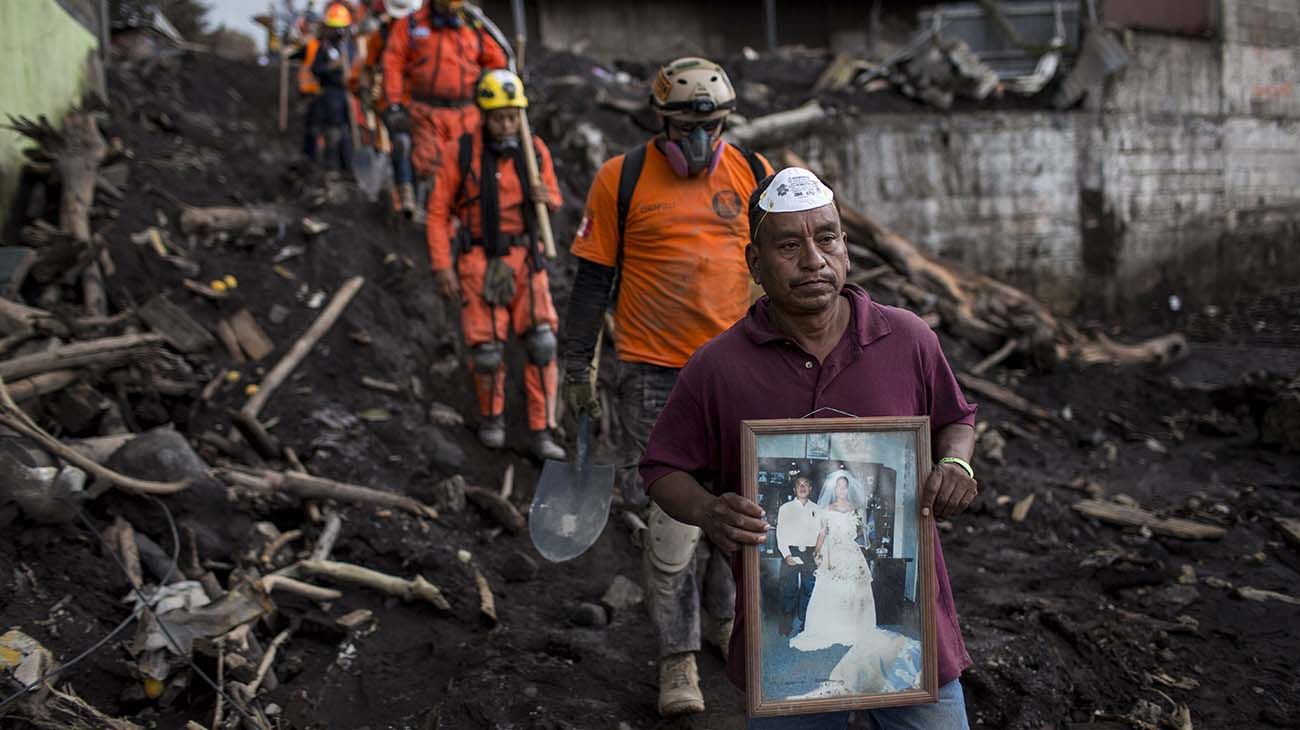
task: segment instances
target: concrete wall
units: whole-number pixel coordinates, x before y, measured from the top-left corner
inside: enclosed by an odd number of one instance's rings
[[[1018,280],[1042,293],[1050,293],[1057,280],[1074,278],[1080,267],[1079,197],[1076,186],[1076,117],[1045,113],[989,113],[952,115],[907,114],[873,115],[847,124],[843,138],[837,134],[814,137],[797,146],[803,155],[834,179],[837,193],[928,249],[995,275]]]
[[[1079,112],[977,112],[950,114],[868,115],[838,122],[833,129],[797,145],[799,151],[835,178],[839,194],[926,248],[1013,281],[1061,306],[1097,311],[1115,307],[1136,296],[1177,294],[1191,303],[1222,295],[1244,281],[1285,281],[1300,274],[1300,247],[1294,242],[1300,221],[1300,7],[1296,0],[1226,0],[1221,39],[1134,32],[1131,64]]]
[[[78,100],[87,80],[87,56],[94,53],[98,46],[97,37],[53,0],[3,0],[0,4],[0,69],[0,115],[22,115],[34,118],[43,114],[56,121]],[[21,149],[26,145],[17,134],[0,128],[0,230],[7,222],[12,195],[16,190],[22,157]]]

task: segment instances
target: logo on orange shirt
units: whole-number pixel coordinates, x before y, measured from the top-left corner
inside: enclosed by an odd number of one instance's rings
[[[724,190],[715,194],[712,199],[712,208],[717,215],[724,220],[730,220],[739,215],[742,209],[742,202],[740,197],[734,190]]]

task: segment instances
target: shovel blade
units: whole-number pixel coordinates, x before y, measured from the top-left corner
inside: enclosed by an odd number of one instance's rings
[[[377,151],[369,145],[364,145],[354,154],[353,165],[353,172],[359,188],[368,200],[375,200],[391,172],[391,166],[386,155]]]
[[[615,466],[565,462],[547,459],[539,479],[529,515],[530,536],[539,553],[550,562],[563,562],[577,557],[587,550],[600,536],[608,519],[615,474]]]

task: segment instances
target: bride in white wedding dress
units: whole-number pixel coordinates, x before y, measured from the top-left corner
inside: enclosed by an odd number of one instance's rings
[[[860,481],[849,472],[841,469],[828,475],[819,499],[822,528],[816,547],[819,562],[804,625],[799,633],[790,639],[789,645],[796,650],[811,652],[842,644],[851,648],[820,685],[799,698],[895,691],[916,686],[920,649],[919,643],[900,634],[877,627],[871,571],[856,539],[865,521],[865,506],[869,500]]]
[[[858,505],[866,503],[865,495],[850,496],[855,489],[862,491],[860,482],[845,470],[839,470],[829,475],[819,500],[822,525],[815,549],[818,560],[813,591],[808,605],[805,624],[800,633],[791,638],[790,647],[803,651],[815,651],[837,644],[853,646],[855,636],[851,628],[863,624],[875,627],[875,608],[870,568],[856,540],[863,524]]]

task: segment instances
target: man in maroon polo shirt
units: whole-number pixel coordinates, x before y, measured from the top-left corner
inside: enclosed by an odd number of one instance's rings
[[[932,331],[909,311],[875,304],[863,289],[845,283],[849,265],[845,239],[830,191],[808,170],[788,168],[761,183],[750,200],[751,242],[746,251],[750,273],[768,295],[754,304],[745,318],[699,349],[683,369],[650,437],[640,472],[651,496],[670,517],[701,527],[715,544],[729,551],[765,542],[767,527],[761,506],[741,496],[741,420],[808,416],[930,416],[935,467],[924,484],[923,508],[939,519],[949,519],[964,510],[978,494],[969,461],[974,445],[974,407],[966,401]],[[879,730],[960,730],[968,727],[959,676],[971,663],[961,636],[943,553],[935,533],[936,617],[940,703],[872,711]],[[751,720],[750,729],[846,728],[848,712]],[[738,605],[727,675],[742,689],[746,661],[742,605]],[[741,560],[732,560],[739,586]]]

